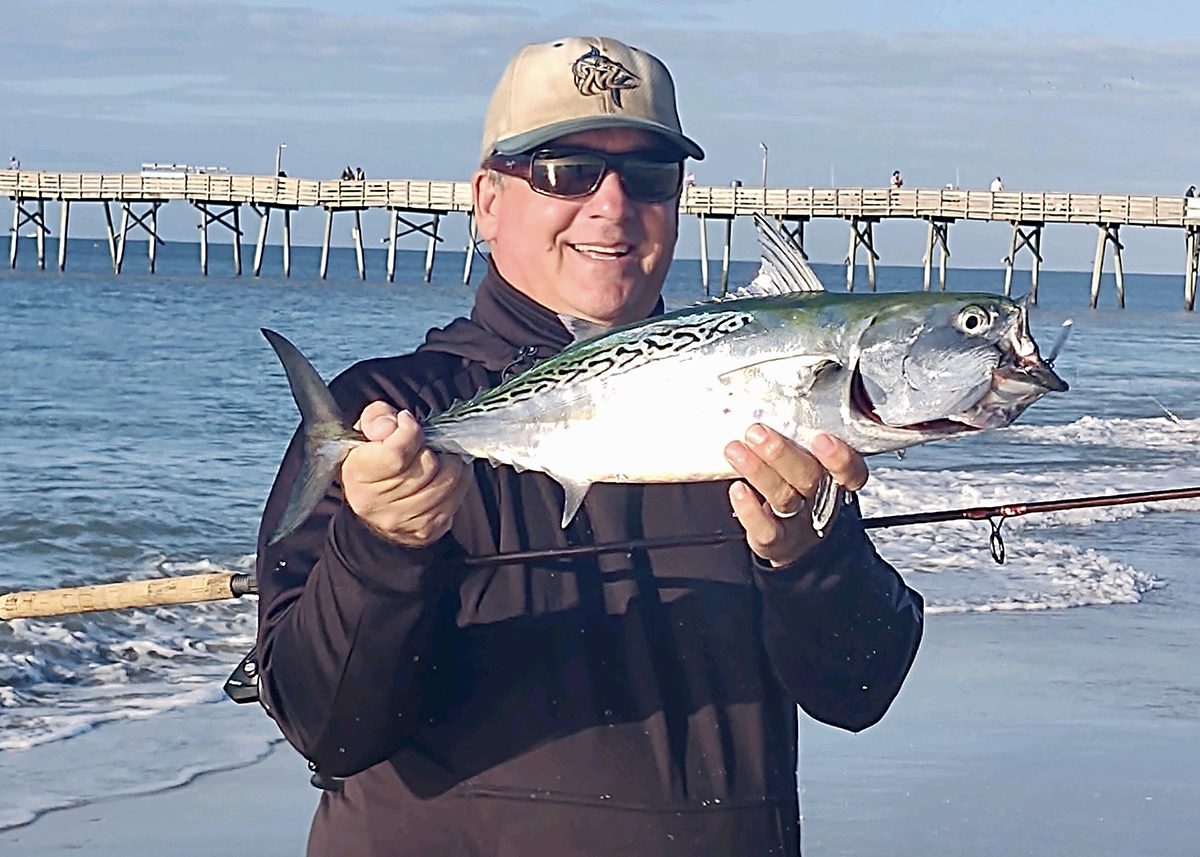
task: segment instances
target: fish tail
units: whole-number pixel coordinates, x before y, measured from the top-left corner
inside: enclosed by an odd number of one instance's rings
[[[299,471],[293,483],[287,504],[266,544],[274,544],[295,530],[309,517],[323,497],[350,449],[362,442],[362,437],[347,424],[328,387],[307,358],[285,337],[274,331],[262,327],[261,332],[271,345],[283,365],[293,396],[301,415],[302,452]]]

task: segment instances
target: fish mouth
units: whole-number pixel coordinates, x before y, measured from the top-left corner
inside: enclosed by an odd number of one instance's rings
[[[1006,426],[1012,423],[1023,411],[1048,392],[1066,392],[1070,386],[1038,355],[1035,346],[1031,355],[1009,354],[993,372],[991,387],[978,402],[966,411],[953,418],[978,429],[986,429]]]

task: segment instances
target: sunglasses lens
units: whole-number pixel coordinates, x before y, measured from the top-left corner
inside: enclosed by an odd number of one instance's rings
[[[593,192],[599,185],[606,168],[605,160],[598,155],[581,153],[577,154],[540,155],[533,158],[529,183],[539,192],[562,197],[574,197],[585,196]]]
[[[532,158],[529,182],[537,191],[554,196],[570,198],[586,196],[598,189],[606,171],[611,168],[619,174],[624,191],[631,199],[642,202],[659,202],[669,199],[677,193],[681,186],[683,171],[682,162],[673,160],[663,161],[637,156],[605,156],[598,153],[581,152],[577,153],[539,153]]]
[[[664,162],[637,158],[627,158],[620,170],[621,180],[626,193],[632,199],[644,202],[657,202],[664,201],[674,196],[681,187],[683,168],[682,163],[677,161]]]

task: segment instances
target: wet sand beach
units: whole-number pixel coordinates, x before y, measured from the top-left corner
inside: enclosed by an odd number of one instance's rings
[[[1087,855],[1091,857],[1180,857],[1195,853],[1200,831],[1200,719],[1196,715],[1200,692],[1193,661],[1200,648],[1200,579],[1186,568],[1160,569],[1168,584],[1148,594],[1140,604],[1046,612],[933,615],[912,676],[883,722],[856,736],[803,720],[802,728],[803,852],[810,857],[967,855]],[[244,768],[202,776],[186,786],[158,794],[113,800],[47,814],[29,826],[0,833],[0,853],[15,855],[90,855],[94,857],[156,857],[246,853],[269,857],[303,854],[308,823],[317,800],[302,760],[285,744],[278,744],[264,760]],[[251,708],[240,711],[247,729],[271,729],[269,721]]]

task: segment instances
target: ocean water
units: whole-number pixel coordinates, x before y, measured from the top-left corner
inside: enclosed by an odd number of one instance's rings
[[[264,278],[231,277],[224,247],[215,249],[208,278],[199,276],[197,246],[171,243],[160,250],[157,275],[145,274],[145,246],[131,243],[122,276],[111,275],[104,242],[73,241],[67,274],[32,270],[32,242],[24,239],[19,268],[0,275],[0,592],[252,568],[257,516],[297,417],[281,369],[257,329],[270,326],[293,338],[327,378],[357,359],[409,350],[433,327],[469,309],[474,292],[461,284],[462,254],[442,253],[431,285],[422,284],[423,253],[401,252],[396,285],[382,283],[383,253],[368,250],[369,281],[357,281],[352,250],[334,250],[328,282],[315,280],[318,249],[295,248],[292,279],[279,277],[279,248],[268,254]],[[0,791],[0,829],[26,823],[51,809],[177,785],[207,771],[244,765],[262,756],[279,737],[260,709],[226,702],[220,686],[254,640],[255,604],[250,600],[0,623],[0,778],[21,786]],[[1182,311],[1182,277],[1127,275],[1127,310],[1116,310],[1110,281],[1100,310],[1087,309],[1090,274],[1044,272],[1033,327],[1045,349],[1068,317],[1075,330],[1057,364],[1072,392],[1042,400],[1010,429],[875,459],[863,502],[866,515],[1200,485],[1200,409],[1195,392],[1200,353],[1200,316]],[[967,522],[876,531],[878,549],[925,595],[931,614],[1057,611],[1080,607],[1115,611],[1154,598],[1169,604],[1200,540],[1200,501],[1031,515],[1003,525],[1009,560],[997,566],[987,552],[988,524]],[[702,296],[698,264],[681,259],[666,286],[669,304],[683,305]],[[951,270],[951,289],[1000,291],[1002,271]],[[879,279],[884,290],[921,288],[920,269],[883,267]],[[833,289],[845,283],[842,267],[816,266]],[[756,266],[735,262],[730,282],[747,282]],[[1018,274],[1017,295],[1029,286]]]

